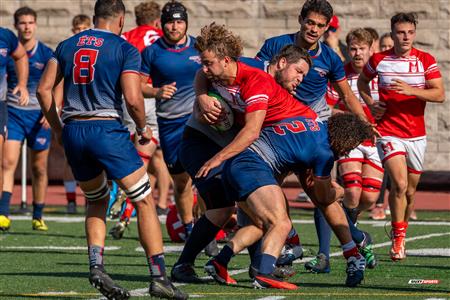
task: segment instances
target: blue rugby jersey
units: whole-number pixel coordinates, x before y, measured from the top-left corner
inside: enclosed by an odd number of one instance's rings
[[[322,42],[318,42],[318,48],[309,52],[313,62],[313,66],[301,83],[296,89],[295,98],[312,108],[319,116],[322,120],[326,121],[331,115],[331,110],[328,106],[325,98],[328,81],[335,82],[341,81],[346,79],[342,62],[336,53]],[[274,37],[266,40],[256,57],[264,61],[270,61],[272,57],[279,53],[282,48],[287,45],[296,43],[296,39],[297,33],[292,33]]]
[[[198,51],[194,48],[195,38],[191,36],[187,36],[187,40],[185,44],[176,46],[170,45],[162,38],[158,39],[155,43],[145,49],[142,53],[142,66],[141,73],[152,78],[154,88],[175,82],[177,90],[171,99],[165,100],[156,100],[156,112],[158,117],[169,119],[175,119],[192,113],[195,96],[193,85],[194,80],[197,70],[201,68],[201,63]]]
[[[53,55],[53,51],[40,41],[37,41],[35,47],[29,51],[27,51],[29,63],[29,74],[27,86],[29,94],[29,102],[27,106],[19,106],[18,103],[19,96],[11,94],[17,83],[17,73],[16,75],[14,60],[10,57],[7,67],[7,73],[8,77],[7,79],[8,87],[7,98],[8,104],[19,109],[30,110],[40,110],[40,106],[36,96],[37,87],[46,65],[48,61]]]
[[[94,116],[122,118],[123,113],[122,106],[122,89],[120,83],[121,73],[131,72],[139,74],[141,63],[141,59],[137,49],[119,36],[107,30],[95,29],[89,29],[71,37],[58,45],[53,58],[59,63],[61,71],[64,77],[64,102],[62,118],[64,120],[73,116]]]
[[[17,38],[11,30],[4,28],[0,27],[0,101],[6,101],[7,85],[6,77],[6,73],[9,56],[18,48],[19,42]]]

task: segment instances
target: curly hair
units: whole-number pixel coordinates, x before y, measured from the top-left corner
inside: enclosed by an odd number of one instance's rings
[[[371,124],[363,120],[353,113],[346,112],[344,113],[339,113],[334,115],[328,119],[328,125],[329,143],[334,153],[339,156],[343,156],[351,150],[355,148],[365,140],[374,138],[374,132]]]
[[[216,54],[218,58],[222,59],[227,56],[235,60],[242,55],[243,47],[241,38],[233,34],[230,30],[226,29],[225,25],[218,25],[214,22],[209,25],[203,27],[199,36],[196,37],[195,47],[200,53],[208,50]]]
[[[136,19],[136,23],[138,26],[142,25],[147,24],[160,18],[161,13],[159,4],[153,1],[149,1],[147,2],[143,2],[139,4],[134,8]]]

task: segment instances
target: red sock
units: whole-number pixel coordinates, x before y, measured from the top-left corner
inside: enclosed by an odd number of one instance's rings
[[[394,238],[395,237],[404,237],[406,236],[406,232],[408,225],[408,223],[406,222],[391,222],[392,230]]]
[[[286,239],[286,244],[296,245],[300,245],[300,240],[298,234],[295,234],[293,237],[289,238]]]
[[[121,217],[121,221],[126,220],[130,220],[134,210],[134,206],[129,199],[130,198],[126,198],[126,206],[124,211]]]
[[[76,193],[74,192],[66,192],[66,198],[68,202],[76,202]]]

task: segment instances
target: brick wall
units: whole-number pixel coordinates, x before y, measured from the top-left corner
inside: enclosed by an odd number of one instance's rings
[[[288,0],[186,0],[182,2],[187,6],[189,13],[189,34],[196,35],[201,27],[213,21],[220,24],[225,24],[244,39],[245,55],[254,56],[265,39],[269,37],[298,30],[297,16],[303,1]],[[92,15],[95,0],[0,0],[0,26],[12,28],[13,12],[21,6],[27,5],[35,9],[38,13],[38,35],[41,40],[55,47],[59,41],[70,36],[71,19],[75,15],[81,13]],[[417,40],[416,46],[433,54],[437,59],[443,75],[445,83],[447,100],[450,94],[450,0],[408,0],[407,9],[418,13],[419,17]],[[389,31],[389,20],[392,15],[405,9],[406,5],[405,1],[395,0],[331,0],[335,13],[339,16],[344,36],[352,27],[371,26],[378,30],[379,34]],[[426,113],[428,136],[428,144],[425,167],[428,170],[441,170],[450,171],[450,100],[443,104],[428,104]],[[124,0],[127,9],[126,30],[134,27],[133,9],[141,0]],[[162,5],[167,1],[156,1]]]

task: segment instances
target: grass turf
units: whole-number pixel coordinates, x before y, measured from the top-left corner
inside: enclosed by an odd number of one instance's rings
[[[332,270],[330,274],[310,274],[304,270],[302,261],[294,265],[298,273],[288,281],[299,285],[298,291],[254,290],[247,274],[248,256],[244,254],[235,256],[229,266],[230,271],[237,270],[238,274],[233,276],[238,282],[238,286],[228,287],[211,282],[201,285],[183,285],[181,289],[203,299],[258,299],[266,297],[273,299],[427,299],[445,299],[450,297],[450,261],[448,257],[436,256],[409,256],[404,262],[392,263],[388,255],[389,244],[375,249],[379,262],[376,269],[366,271],[365,281],[360,287],[351,289],[344,286],[345,276],[345,262],[340,254],[331,258],[331,266]],[[0,299],[101,299],[101,295],[89,285],[87,278],[87,252],[85,248],[84,225],[81,221],[73,222],[69,218],[67,223],[48,220],[49,232],[32,232],[30,220],[14,220],[9,232],[0,234]],[[136,295],[135,299],[144,299],[149,297],[144,295],[148,286],[148,269],[143,253],[138,250],[136,222],[133,222],[123,239],[118,241],[108,237],[106,246],[119,247],[115,250],[105,250],[105,266],[112,277]],[[449,223],[438,225],[411,225],[408,234],[409,238],[436,234],[436,236],[406,242],[408,250],[418,249],[445,248],[448,254],[450,246],[450,217],[447,212],[419,212],[420,221],[441,221]],[[307,257],[312,257],[317,249],[317,242],[314,225],[310,224],[295,224],[301,238]],[[375,245],[388,242],[382,222],[371,224],[360,224],[361,229],[371,232]],[[312,221],[312,212],[303,210],[293,210],[292,215],[294,220]],[[408,283],[410,279],[438,279],[440,284],[426,285],[414,285]],[[197,274],[204,276],[203,266],[209,258],[202,254],[197,259]],[[166,259],[169,271],[178,257],[179,253],[166,253]],[[63,216],[61,208],[55,208],[47,216]],[[337,241],[333,238],[331,252],[340,253]],[[51,247],[79,247],[78,250],[51,248],[36,249],[31,247]],[[169,242],[163,225],[165,245],[176,245]],[[108,230],[114,223],[109,221]]]

